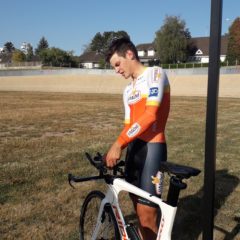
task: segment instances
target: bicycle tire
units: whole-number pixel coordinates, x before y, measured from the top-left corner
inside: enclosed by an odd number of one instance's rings
[[[105,196],[102,192],[98,191],[91,191],[87,196],[84,201],[81,209],[80,218],[79,231],[80,229],[80,240],[90,240],[92,239],[91,235],[93,232],[96,225],[97,221],[98,214],[101,203]],[[120,236],[117,223],[115,217],[115,216],[111,208],[111,207],[106,208],[105,206],[103,212],[101,221],[102,221],[101,227],[97,237],[96,240],[120,240]]]

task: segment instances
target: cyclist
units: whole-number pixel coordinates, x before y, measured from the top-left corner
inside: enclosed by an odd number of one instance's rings
[[[167,76],[161,67],[146,67],[140,62],[136,48],[129,38],[123,37],[112,40],[110,45],[106,54],[106,61],[110,63],[117,73],[122,75],[126,79],[131,78],[131,82],[125,87],[123,97],[125,112],[125,124],[124,128],[105,156],[106,164],[109,167],[113,167],[120,158],[123,149],[127,146],[126,163],[125,173],[127,181],[154,195],[159,196],[161,193],[161,183],[163,179],[158,171],[159,167],[159,161],[167,161],[167,149],[164,131],[168,116],[170,107],[170,88]],[[130,195],[139,220],[139,233],[143,239],[156,239],[158,227],[157,222],[158,208],[145,199],[137,198],[136,196]]]

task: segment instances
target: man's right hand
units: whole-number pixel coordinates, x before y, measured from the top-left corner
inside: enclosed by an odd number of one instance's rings
[[[120,144],[119,144],[117,140],[111,147],[107,153],[105,157],[105,162],[107,167],[111,168],[115,166],[116,165],[118,160],[120,159],[122,151]]]

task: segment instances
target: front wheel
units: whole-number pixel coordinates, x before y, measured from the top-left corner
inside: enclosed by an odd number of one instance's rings
[[[95,238],[93,239],[100,240],[120,240],[120,236],[116,220],[113,212],[110,206],[105,205],[102,213],[100,217],[100,222],[97,221],[98,215],[100,209],[101,203],[105,196],[102,192],[98,191],[91,191],[87,196],[84,201],[81,209],[80,218],[80,226],[79,224],[80,232],[80,240],[92,240],[93,236],[92,235],[95,231],[96,226],[100,223],[100,225]]]

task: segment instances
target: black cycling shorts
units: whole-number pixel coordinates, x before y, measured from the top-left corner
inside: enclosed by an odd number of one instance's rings
[[[166,143],[153,143],[145,142],[139,139],[136,139],[128,145],[126,156],[125,167],[126,181],[146,191],[155,196],[161,197],[163,178],[163,174],[159,171],[160,165],[159,167],[161,161],[167,161],[167,148]],[[156,207],[156,205],[147,200],[137,196],[137,201],[143,204]]]

